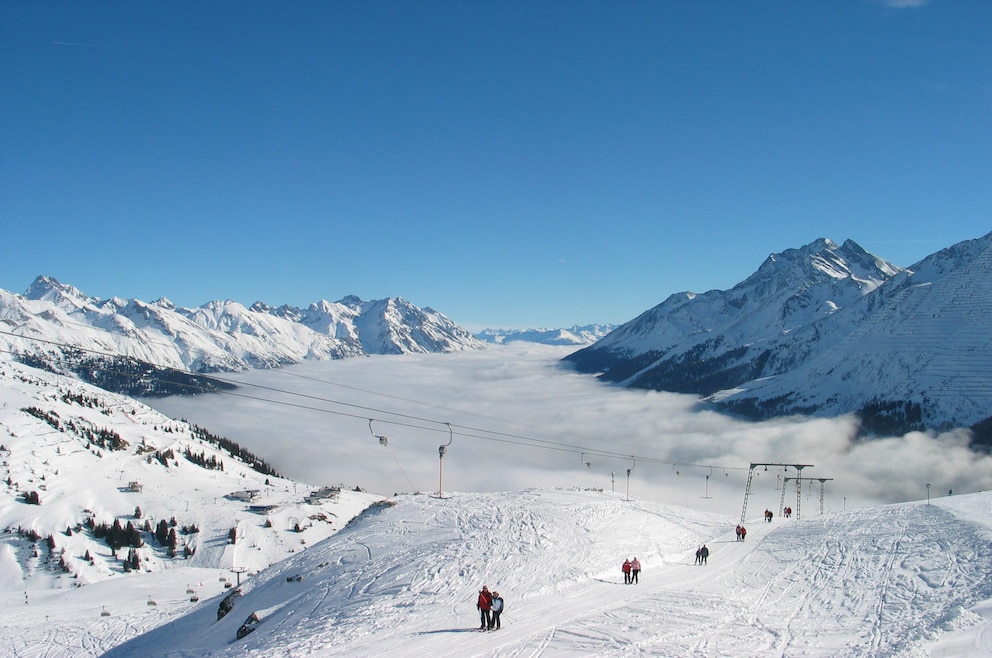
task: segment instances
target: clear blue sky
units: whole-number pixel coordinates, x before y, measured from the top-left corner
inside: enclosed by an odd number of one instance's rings
[[[992,232],[992,2],[985,0],[710,1],[386,2],[0,2],[0,288],[20,293],[41,273],[99,297],[122,296],[196,306],[215,299],[300,305],[355,294],[370,300],[396,295],[439,310],[470,329],[625,322],[677,291],[729,288],[753,272],[767,255],[818,239],[852,240],[903,267],[945,246]]]

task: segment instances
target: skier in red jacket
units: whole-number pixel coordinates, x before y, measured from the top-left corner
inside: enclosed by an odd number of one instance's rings
[[[478,598],[477,607],[480,611],[481,619],[481,623],[480,630],[486,630],[490,627],[491,621],[492,596],[487,586],[483,586]]]

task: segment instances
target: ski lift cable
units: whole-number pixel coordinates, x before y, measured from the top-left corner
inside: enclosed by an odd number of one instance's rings
[[[417,491],[417,487],[414,484],[391,448],[387,437],[383,435],[376,435],[372,426],[374,419],[370,418],[369,421],[369,428],[370,432],[374,438],[378,439],[380,445],[384,446],[390,454],[396,463],[404,477],[410,485],[412,491]]]
[[[460,432],[463,436],[485,440],[575,453],[583,449],[589,453],[612,459],[627,459],[627,454],[588,448],[571,444],[567,444],[513,434],[499,432],[466,426],[459,426],[445,423],[454,427],[464,428],[486,433]],[[211,391],[219,394],[288,407],[358,419],[367,419],[367,416],[341,411],[232,391]],[[246,387],[281,392],[301,397],[335,403],[336,401],[263,386],[228,380],[210,375],[214,379]],[[440,424],[442,422],[358,405],[346,405],[363,410],[369,410],[432,424]],[[445,431],[439,428],[395,420],[379,418],[379,422],[428,431]],[[670,460],[641,456],[641,460],[648,463],[667,464],[676,463]],[[106,369],[106,371],[125,376],[136,377],[135,373],[118,370]],[[719,467],[725,470],[746,470],[741,467]],[[706,468],[710,465],[698,464],[687,464],[687,466]],[[190,388],[197,388],[206,391],[206,387],[190,384]],[[0,351],[16,355],[18,353],[7,350]],[[513,437],[501,439],[496,436]]]
[[[580,451],[581,446],[567,444],[529,437],[464,426],[445,424],[454,427],[463,427],[488,434],[479,434],[472,432],[460,432],[461,436],[516,445],[575,453]],[[367,416],[341,411],[232,391],[212,390],[209,392],[260,402],[357,419],[368,419]],[[208,375],[213,379],[247,387],[251,387],[280,392],[301,397],[335,403],[335,401],[268,387],[229,380]],[[440,428],[381,418],[376,420],[393,425],[429,431],[445,431]],[[441,422],[358,405],[347,405],[364,410],[378,411],[386,414],[434,424],[441,424]],[[628,454],[585,448],[586,452],[613,459],[627,459]],[[641,460],[648,463],[665,464],[676,463],[670,460],[641,456]],[[137,377],[135,373],[118,370],[106,369],[106,371],[125,376]],[[725,470],[747,470],[741,467],[721,467]],[[207,392],[206,387],[190,384],[190,388],[198,388]],[[690,466],[705,468],[710,465],[696,464],[686,464]],[[7,350],[0,351],[17,356],[18,353]],[[139,361],[130,357],[119,357]],[[197,375],[184,371],[191,376]],[[496,438],[501,436],[513,438]],[[70,348],[74,346],[62,345]]]
[[[418,489],[412,481],[393,451],[388,444],[384,444],[387,450],[390,454],[396,463],[399,469],[410,486],[412,491],[416,492]]]
[[[540,447],[568,452],[582,452],[616,459],[634,457],[623,453],[593,449],[586,447],[516,434],[500,432],[466,425],[458,425],[412,415],[332,399],[263,385],[238,381],[211,374],[199,374],[169,366],[163,366],[129,356],[124,356],[39,338],[22,336],[0,329],[0,334],[95,354],[111,358],[121,358],[161,369],[182,372],[192,377],[204,377],[236,386],[252,388],[367,411],[372,411],[396,418],[401,418],[431,425],[445,425],[449,432],[449,443],[453,436],[453,428],[466,429],[458,434],[468,437],[534,447]],[[224,395],[352,418],[374,419],[338,410],[328,409],[230,391],[210,390]],[[380,422],[430,431],[445,431],[440,428],[420,425],[394,420],[378,418]],[[671,460],[641,456],[641,460],[649,463],[666,464],[677,464]],[[138,377],[138,373],[109,370],[123,376]],[[748,470],[742,467],[716,466],[725,470]],[[700,468],[713,468],[708,464],[693,464],[685,466]],[[0,352],[20,356],[17,351],[0,349]],[[191,388],[207,389],[203,385],[189,384]],[[147,377],[147,373],[139,376]]]

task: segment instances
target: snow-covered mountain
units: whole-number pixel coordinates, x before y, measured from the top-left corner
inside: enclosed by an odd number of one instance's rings
[[[773,376],[746,382],[716,397],[725,408],[763,415],[803,412],[813,409],[819,415],[836,415],[852,411],[860,412],[863,423],[878,432],[928,427],[937,428],[972,426],[992,416],[992,235],[960,243],[923,259],[832,318],[782,338],[780,351],[805,356],[796,365]]]
[[[590,345],[601,339],[614,329],[616,325],[606,324],[592,324],[588,325],[574,325],[569,328],[547,329],[546,328],[521,330],[513,329],[487,329],[474,335],[478,339],[491,344],[503,344],[513,342],[531,342],[549,345],[573,345],[577,346]]]
[[[178,308],[165,298],[150,303],[116,298],[104,300],[87,296],[74,287],[43,276],[36,279],[22,296],[0,290],[0,346],[25,354],[66,354],[61,345],[71,345],[92,353],[129,357],[161,366],[203,373],[275,367],[308,359],[335,359],[371,354],[442,352],[485,348],[484,344],[440,313],[429,308],[419,308],[399,297],[366,302],[352,295],[336,303],[321,301],[303,309],[287,306],[271,307],[259,302],[249,308],[232,301],[215,301],[196,308]]]
[[[938,252],[905,270],[868,253],[850,240],[839,246],[823,238],[804,247],[769,256],[755,274],[728,291],[677,294],[588,347],[566,358],[582,372],[602,372],[602,378],[629,386],[698,394],[729,410],[759,418],[796,413],[819,415],[860,414],[865,432],[900,432],[912,429],[972,426],[989,417],[992,406],[992,331],[991,234]]]

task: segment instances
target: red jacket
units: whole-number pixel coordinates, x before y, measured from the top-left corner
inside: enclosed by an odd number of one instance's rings
[[[487,590],[483,591],[480,591],[477,606],[480,610],[490,610],[492,606],[492,594]]]

